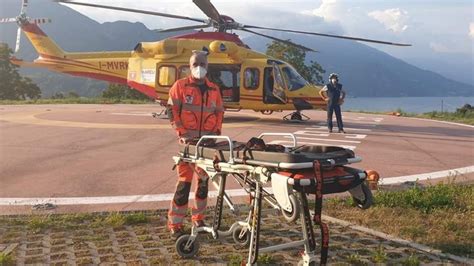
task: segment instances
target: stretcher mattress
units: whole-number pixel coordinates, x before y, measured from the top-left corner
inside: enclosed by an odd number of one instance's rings
[[[233,158],[273,163],[305,163],[312,162],[316,160],[333,160],[337,163],[339,161],[348,161],[346,160],[355,157],[353,150],[332,146],[307,146],[305,145],[294,148],[288,148],[281,152],[264,150],[245,150],[245,143],[239,142],[233,142]],[[229,148],[227,142],[223,142],[209,147],[199,147],[199,154],[203,157],[209,159],[214,159],[216,155],[219,161],[229,161]],[[186,157],[195,155],[196,145],[180,145],[180,155]]]

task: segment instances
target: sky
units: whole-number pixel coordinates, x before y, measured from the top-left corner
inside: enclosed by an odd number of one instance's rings
[[[221,14],[231,16],[238,22],[243,24],[318,32],[412,44],[411,48],[365,43],[370,46],[423,69],[433,71],[455,80],[474,85],[474,0],[468,0],[237,0],[211,0]],[[206,19],[205,15],[189,0],[74,0],[79,1],[155,11]],[[163,29],[196,24],[192,22],[124,12],[75,6],[69,6],[99,22],[123,20],[143,23],[151,29]],[[315,43],[311,48],[318,50],[317,43],[320,37],[314,37]],[[237,32],[245,42],[246,33]],[[279,33],[264,32],[279,37]]]
[[[376,48],[402,58],[430,56],[434,56],[438,53],[447,54],[461,54],[473,56],[474,44],[474,2],[470,0],[393,0],[389,1],[371,0],[301,0],[297,1],[273,0],[262,0],[258,1],[244,0],[235,1],[223,0],[215,0],[211,3],[222,13],[230,16],[240,23],[272,27],[304,30],[340,34],[398,42],[411,43],[414,47],[404,48],[376,45],[370,45]],[[189,0],[185,1],[181,0],[133,0],[80,0],[84,2],[89,2],[184,15],[199,18],[205,18],[204,14]],[[136,21],[142,22],[150,28],[168,28],[193,24],[193,22],[137,14],[84,7],[69,6],[100,22],[121,20]]]

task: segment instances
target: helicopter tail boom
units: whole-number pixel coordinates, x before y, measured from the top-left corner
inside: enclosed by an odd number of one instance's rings
[[[62,49],[50,38],[41,30],[37,24],[31,23],[26,23],[20,26],[22,30],[30,41],[34,48],[38,53],[40,58],[65,58],[66,52]]]

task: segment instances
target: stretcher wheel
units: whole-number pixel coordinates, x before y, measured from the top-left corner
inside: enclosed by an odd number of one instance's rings
[[[190,235],[183,235],[177,239],[176,244],[176,249],[179,256],[183,258],[190,258],[195,256],[199,249],[199,243],[197,238],[195,239],[188,249],[186,249],[186,245],[190,237]]]
[[[287,211],[282,209],[282,213],[286,221],[287,220],[289,222],[294,222],[299,218],[300,214],[300,206],[298,200],[294,194],[290,194],[289,197],[290,202],[292,207],[292,211],[290,212]]]
[[[373,196],[371,191],[365,182],[364,182],[362,183],[361,183],[359,188],[357,189],[360,189],[364,196],[364,198],[363,200],[359,199],[356,197],[352,196],[353,200],[358,208],[363,209],[368,209],[373,203]]]
[[[232,235],[232,237],[235,243],[241,247],[246,247],[249,245],[250,241],[250,232],[248,229],[241,235],[243,228],[244,227],[237,227],[233,230]]]
[[[302,116],[299,112],[295,112],[291,114],[291,120],[301,121],[302,120]]]

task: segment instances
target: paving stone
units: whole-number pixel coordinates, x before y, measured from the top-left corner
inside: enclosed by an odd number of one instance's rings
[[[236,263],[240,260],[247,258],[247,250],[234,243],[231,237],[217,240],[211,239],[209,235],[199,236],[200,250],[194,259],[182,260],[175,251],[175,242],[170,238],[163,212],[159,213],[145,212],[151,222],[144,224],[129,225],[117,227],[102,225],[92,228],[88,224],[78,225],[75,229],[48,228],[35,233],[25,226],[11,225],[4,223],[0,223],[0,251],[12,245],[16,246],[11,252],[16,264],[85,265],[160,265],[165,264],[200,265]],[[401,264],[410,257],[415,257],[421,262],[434,265],[454,263],[458,262],[439,256],[439,254],[426,252],[365,233],[356,230],[343,225],[330,223],[330,239],[329,262],[333,264],[363,263],[374,264],[376,254],[384,258],[386,263],[393,264]],[[279,215],[273,211],[266,210],[262,219],[262,228],[260,240],[261,247],[294,241],[302,238],[301,227],[298,222],[291,224],[287,222]],[[295,265],[299,260],[303,247],[288,250],[275,252],[267,255],[271,262],[283,265]],[[232,223],[238,220],[242,220],[247,216],[244,212],[239,216],[226,212],[223,217],[223,228],[229,228]],[[315,234],[317,238],[316,242],[320,243],[319,229],[315,228]]]

